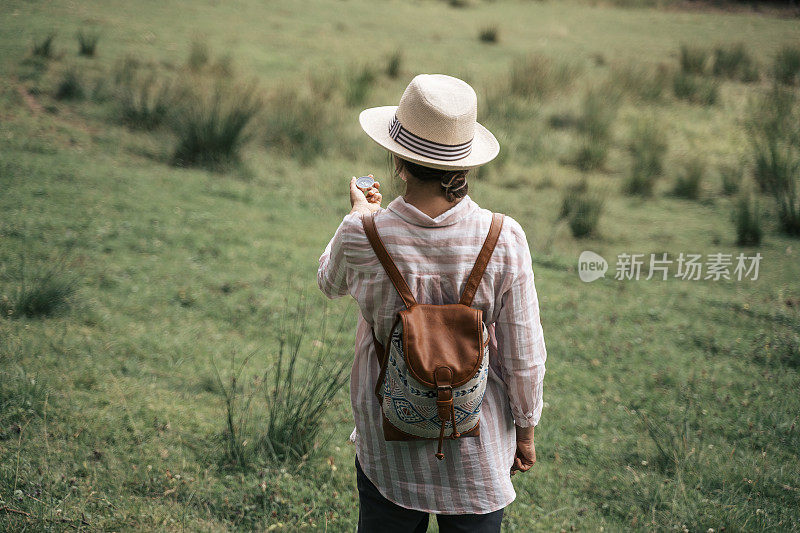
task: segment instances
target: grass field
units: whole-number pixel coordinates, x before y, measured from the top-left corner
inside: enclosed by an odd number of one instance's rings
[[[328,407],[318,434],[301,436],[311,450],[268,454],[259,447],[272,409],[259,387],[274,391],[272,368],[282,348],[300,337],[299,368],[314,368],[321,353],[326,377],[351,361],[357,307],[345,299],[326,303],[316,288],[317,259],[348,209],[348,177],[372,172],[383,181],[387,201],[402,191],[389,179],[385,154],[361,132],[356,118],[363,107],[396,103],[414,73],[444,72],[468,79],[479,93],[480,120],[499,136],[503,153],[470,180],[470,195],[482,206],[511,215],[523,225],[531,245],[548,355],[544,413],[536,432],[538,462],[530,472],[513,477],[518,497],[504,516],[504,531],[641,530],[712,531],[800,531],[800,249],[791,225],[800,203],[798,96],[799,19],[746,12],[629,8],[583,2],[472,1],[465,8],[434,0],[400,1],[28,1],[6,0],[0,10],[0,443],[0,530],[174,531],[265,530],[354,531],[358,513],[347,385],[319,401]],[[731,254],[762,254],[758,279],[700,280],[668,279],[614,280],[617,254]],[[759,166],[752,143],[754,108],[779,77],[788,102],[772,129],[783,165]],[[593,250],[610,262],[606,278],[584,284],[577,275],[578,255]],[[761,223],[744,223],[752,232],[738,235],[730,212],[751,199]],[[244,128],[213,136],[213,109],[238,113]],[[739,42],[745,52],[727,71],[716,46],[729,50]],[[79,54],[78,31],[97,36],[96,49]],[[788,176],[778,191],[764,175]],[[226,398],[234,404],[231,425],[226,422]]]

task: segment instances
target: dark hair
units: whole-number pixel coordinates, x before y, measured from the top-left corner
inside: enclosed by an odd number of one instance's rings
[[[446,170],[429,167],[414,163],[394,155],[395,165],[395,173],[398,174],[404,169],[415,178],[421,181],[428,182],[439,182],[447,200],[452,202],[467,195],[468,191],[467,175],[470,169],[460,170]]]

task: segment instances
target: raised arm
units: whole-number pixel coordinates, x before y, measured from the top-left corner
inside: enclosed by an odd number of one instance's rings
[[[319,259],[319,266],[317,276],[318,285],[321,291],[329,298],[343,297],[348,291],[347,280],[347,259],[345,253],[345,246],[347,235],[348,225],[354,221],[348,219],[356,219],[360,224],[360,213],[351,213],[346,215]]]
[[[347,279],[348,264],[345,252],[348,239],[354,232],[361,231],[361,216],[380,209],[382,196],[378,191],[379,184],[376,182],[374,187],[367,191],[366,197],[356,186],[356,178],[352,178],[349,185],[351,212],[344,217],[333,237],[320,257],[317,278],[319,289],[329,298],[343,297],[348,292]]]

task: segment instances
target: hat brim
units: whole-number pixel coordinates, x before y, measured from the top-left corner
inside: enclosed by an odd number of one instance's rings
[[[384,148],[404,159],[424,166],[447,170],[462,170],[477,167],[487,163],[496,157],[499,152],[499,143],[491,132],[479,123],[475,123],[475,133],[470,153],[465,157],[456,161],[443,161],[418,154],[397,143],[389,134],[389,126],[394,116],[398,106],[382,106],[363,110],[359,116],[360,125],[367,135]]]

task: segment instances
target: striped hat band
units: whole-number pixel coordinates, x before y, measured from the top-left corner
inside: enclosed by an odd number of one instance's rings
[[[389,134],[396,142],[405,148],[419,155],[444,161],[454,161],[462,159],[468,156],[472,149],[472,139],[464,143],[456,145],[448,145],[429,140],[418,136],[404,128],[395,114],[389,126]]]

